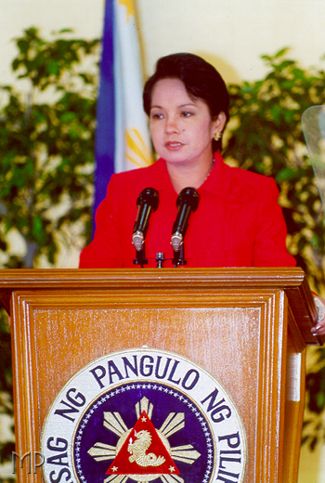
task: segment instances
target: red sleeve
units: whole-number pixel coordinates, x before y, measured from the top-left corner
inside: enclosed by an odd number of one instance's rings
[[[272,178],[268,178],[259,197],[258,218],[256,240],[254,252],[254,266],[295,266],[296,262],[293,256],[289,254],[286,245],[287,230],[281,207],[278,203],[279,192],[275,182]]]
[[[79,264],[79,268],[116,268],[121,267],[121,258],[122,254],[121,241],[121,235],[119,227],[119,201],[121,194],[115,175],[113,175],[108,185],[106,196],[97,209],[95,218],[96,226],[94,237],[90,244],[83,249],[80,255]]]

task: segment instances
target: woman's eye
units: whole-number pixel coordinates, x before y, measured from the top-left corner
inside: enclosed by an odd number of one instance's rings
[[[182,117],[188,118],[194,115],[192,114],[194,113],[187,111],[182,111],[181,116],[182,114]]]
[[[163,118],[163,114],[161,113],[155,112],[157,113],[153,112],[155,113],[151,113],[151,119],[156,120],[162,119]]]

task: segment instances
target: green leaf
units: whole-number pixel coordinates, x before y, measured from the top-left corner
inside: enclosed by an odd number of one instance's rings
[[[47,65],[47,72],[51,75],[57,75],[59,71],[59,65],[58,61],[56,61],[52,59],[52,60],[49,61]]]

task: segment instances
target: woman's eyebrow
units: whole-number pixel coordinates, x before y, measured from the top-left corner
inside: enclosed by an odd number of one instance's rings
[[[189,102],[190,103],[185,103],[177,106],[178,108],[191,107],[191,106],[194,107],[197,105],[195,103]],[[150,109],[157,108],[163,109],[163,106],[157,105],[152,105],[150,108]]]

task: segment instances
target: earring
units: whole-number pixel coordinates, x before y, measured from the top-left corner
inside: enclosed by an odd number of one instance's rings
[[[216,131],[214,134],[213,138],[215,141],[219,141],[222,135],[223,134],[219,131]]]

